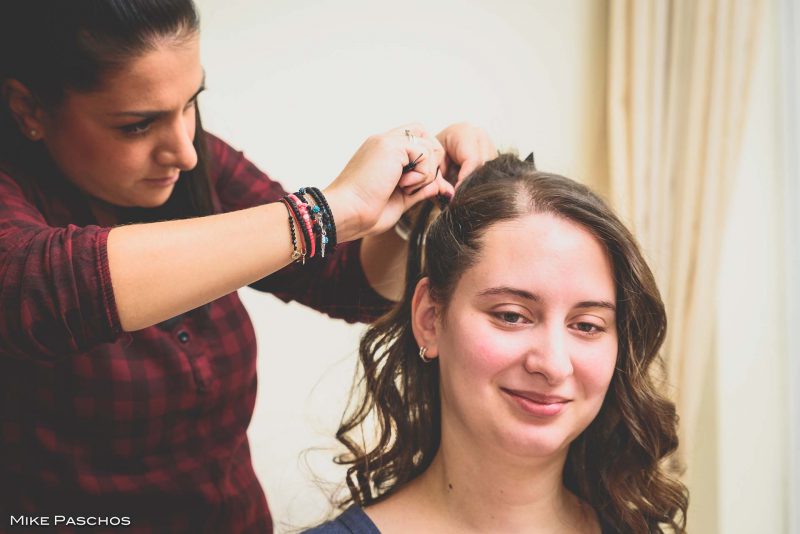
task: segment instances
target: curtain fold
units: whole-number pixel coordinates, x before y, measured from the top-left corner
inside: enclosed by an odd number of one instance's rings
[[[667,1],[611,0],[609,6],[609,61],[608,100],[609,192],[612,203],[637,236],[655,273],[667,307],[669,327],[664,350],[667,378],[680,415],[680,459],[690,474],[696,465],[692,456],[702,438],[701,411],[716,408],[704,405],[703,395],[714,360],[716,284],[724,217],[736,171],[754,66],[759,20],[764,11],[764,0],[677,0]]]

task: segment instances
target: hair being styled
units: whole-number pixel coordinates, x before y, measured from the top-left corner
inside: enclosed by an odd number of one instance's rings
[[[448,206],[427,226],[432,202],[422,212],[410,239],[406,283],[403,297],[393,310],[370,326],[360,343],[360,362],[363,374],[353,393],[355,401],[346,414],[336,437],[350,451],[337,457],[335,462],[349,466],[347,480],[350,495],[341,500],[340,507],[353,502],[363,506],[380,501],[423,472],[432,462],[440,445],[439,363],[422,363],[411,327],[411,301],[419,279],[429,277],[432,297],[445,309],[463,272],[478,261],[485,232],[493,224],[535,213],[549,213],[580,224],[604,244],[612,263],[616,289],[617,324],[619,345],[617,363],[603,406],[595,419],[570,446],[562,479],[568,489],[595,509],[602,523],[618,532],[643,533],[661,532],[665,525],[684,533],[688,498],[686,487],[663,471],[663,460],[677,449],[677,418],[674,405],[660,393],[651,374],[666,332],[665,310],[653,276],[630,232],[599,197],[586,187],[564,177],[537,171],[534,165],[507,153],[485,164],[462,183]],[[374,422],[376,441],[365,443],[363,424]]]
[[[124,68],[130,60],[155,49],[159,43],[185,40],[196,36],[199,30],[199,18],[192,0],[4,0],[0,5],[0,81],[14,79],[26,86],[44,109],[56,111],[67,91],[88,92],[102,88],[104,78]],[[155,210],[129,210],[127,215],[146,219],[171,218],[208,214],[213,211],[205,155],[205,137],[199,114],[196,110],[196,131],[193,145],[198,155],[198,163],[194,169],[184,172],[167,204]],[[5,102],[0,107],[0,162],[15,168],[30,169],[48,157],[42,143],[32,143],[21,135]]]

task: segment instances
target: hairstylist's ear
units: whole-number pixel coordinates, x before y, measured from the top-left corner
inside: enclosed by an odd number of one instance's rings
[[[411,312],[411,319],[413,332],[418,345],[427,349],[425,354],[427,358],[431,358],[438,357],[438,307],[431,297],[429,279],[426,277],[419,281],[416,287],[412,301]]]
[[[42,138],[44,131],[43,124],[41,119],[43,111],[37,100],[27,87],[16,79],[6,79],[2,85],[2,94],[3,102],[8,108],[12,116],[20,129],[22,135],[34,141],[37,141]]]

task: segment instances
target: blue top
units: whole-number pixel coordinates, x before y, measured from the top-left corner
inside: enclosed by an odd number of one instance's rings
[[[353,505],[335,519],[303,532],[303,534],[381,534],[378,528],[366,514],[360,506]],[[615,534],[616,531],[601,522],[601,530],[602,534]]]
[[[325,523],[317,527],[304,531],[304,534],[380,534],[378,528],[364,512],[360,506],[354,505],[348,509],[335,519]]]

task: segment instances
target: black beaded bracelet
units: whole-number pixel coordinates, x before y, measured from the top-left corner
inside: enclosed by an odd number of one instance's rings
[[[315,223],[313,230],[316,237],[317,250],[320,250],[320,257],[324,258],[326,247],[334,251],[336,243],[336,230],[329,204],[322,193],[316,188],[309,187],[299,188],[297,195],[305,198],[310,197],[315,204],[311,211]]]
[[[333,250],[334,250],[337,243],[336,225],[332,211],[326,199],[320,190],[315,187],[309,187],[305,189],[322,209],[327,221],[326,227],[329,238],[328,246]]]

